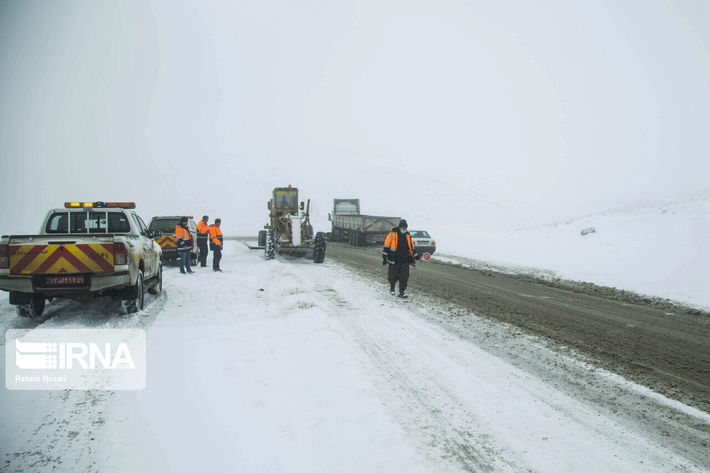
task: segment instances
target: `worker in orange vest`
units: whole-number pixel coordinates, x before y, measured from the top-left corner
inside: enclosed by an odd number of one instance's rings
[[[222,272],[220,268],[220,261],[222,256],[223,244],[223,236],[220,228],[221,218],[216,218],[214,224],[209,226],[210,244],[210,249],[213,253],[213,271]]]
[[[197,229],[197,244],[199,252],[199,257],[200,267],[206,267],[206,263],[208,250],[209,230],[209,227],[207,223],[209,218],[207,215],[204,215],[200,221],[197,224],[196,231]]]
[[[193,244],[192,239],[188,227],[188,217],[182,217],[179,223],[176,227],[175,232],[178,255],[179,255],[179,264],[181,274],[193,273],[190,264],[190,255]]]
[[[395,284],[399,280],[399,298],[407,298],[406,290],[409,276],[409,265],[415,266],[415,261],[421,258],[415,251],[411,236],[407,230],[408,226],[406,219],[401,219],[398,227],[393,227],[387,236],[385,242],[382,255],[383,259],[383,265],[389,264],[388,273],[388,281],[390,284],[390,294],[395,295]]]

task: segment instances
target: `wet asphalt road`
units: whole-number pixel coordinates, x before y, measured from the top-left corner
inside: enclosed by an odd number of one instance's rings
[[[525,275],[513,275],[487,270],[470,269],[433,261],[419,263],[410,273],[409,294],[424,293],[473,311],[478,315],[504,321],[572,348],[591,358],[602,367],[619,374],[672,398],[710,412],[710,314],[679,306],[663,300],[655,300],[611,288],[567,281],[548,281]],[[386,270],[381,263],[381,248],[367,247],[363,248],[329,242],[326,258],[355,267],[360,273],[383,281],[383,291],[387,291]]]

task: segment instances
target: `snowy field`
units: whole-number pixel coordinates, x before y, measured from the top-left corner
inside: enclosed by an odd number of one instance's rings
[[[513,270],[545,276],[554,276],[595,283],[674,300],[710,311],[710,196],[681,202],[631,208],[538,226],[519,229],[503,229],[469,225],[432,225],[430,231],[441,253],[436,255],[441,260],[473,265],[489,263]],[[594,227],[596,232],[581,236],[581,230]]]
[[[390,298],[384,287],[330,261],[320,266],[303,260],[263,260],[260,253],[230,240],[221,275],[205,269],[184,277],[174,268],[166,269],[164,294],[148,298],[145,310],[135,315],[116,315],[116,302],[99,300],[85,306],[66,301],[50,305],[42,328],[146,328],[148,346],[147,388],[143,391],[0,391],[0,470],[10,472],[174,471],[315,472],[455,472],[459,471],[628,472],[708,471],[709,453],[684,440],[687,425],[710,430],[710,415],[662,397],[592,366],[572,352],[561,351],[506,325],[465,314],[420,297],[406,302]],[[0,307],[1,329],[36,326],[38,322],[18,318],[5,300]],[[466,318],[469,329],[463,333],[454,321]]]

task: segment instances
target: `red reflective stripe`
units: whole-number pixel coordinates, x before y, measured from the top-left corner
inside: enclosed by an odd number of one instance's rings
[[[62,258],[66,259],[71,264],[80,272],[93,272],[77,258],[67,250],[56,249],[54,253],[43,262],[33,273],[44,273],[57,261]]]
[[[47,245],[34,245],[31,251],[27,255],[23,256],[21,260],[10,268],[10,274],[19,274],[37,257],[39,253],[47,247]],[[9,255],[11,258],[22,246],[10,246],[10,250]]]
[[[76,247],[84,253],[93,261],[105,271],[113,271],[113,265],[108,262],[91,247],[87,244],[81,244]]]

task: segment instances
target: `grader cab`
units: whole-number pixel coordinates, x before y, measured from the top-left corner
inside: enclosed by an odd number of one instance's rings
[[[276,253],[302,257],[306,256],[311,257],[315,263],[323,263],[325,256],[326,242],[325,235],[321,232],[314,234],[312,226],[309,219],[310,199],[305,203],[299,202],[298,189],[289,185],[288,187],[278,187],[274,189],[272,197],[267,204],[269,212],[269,222],[258,235],[258,246],[264,248],[266,259],[273,259]]]

